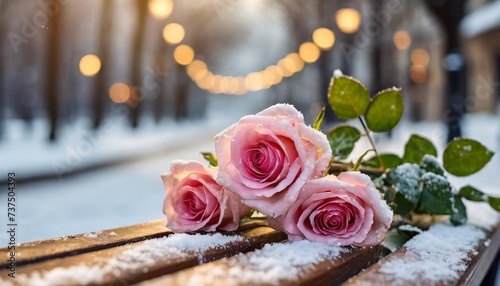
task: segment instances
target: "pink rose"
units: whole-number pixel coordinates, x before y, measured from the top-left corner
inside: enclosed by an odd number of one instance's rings
[[[250,208],[242,205],[240,197],[217,184],[215,177],[217,172],[216,168],[209,168],[196,161],[184,161],[176,160],[171,163],[171,172],[161,175],[167,193],[162,210],[167,217],[167,227],[176,232],[207,231],[215,231],[216,229],[230,231],[237,229],[240,219],[249,213]]]
[[[379,244],[383,241],[392,221],[393,213],[380,194],[373,186],[369,176],[357,172],[342,173],[337,177],[331,175],[323,178],[312,180],[305,184],[297,200],[291,207],[286,215],[269,221],[270,226],[287,233],[290,240],[299,240],[304,238],[311,241],[326,243],[332,245],[374,246]]]
[[[304,124],[303,115],[292,106],[285,104],[276,104],[257,114],[244,117],[237,123],[231,126],[216,136],[215,141],[215,148],[219,163],[219,171],[217,182],[240,196],[245,204],[268,216],[275,217],[285,213],[296,200],[303,185],[309,180],[323,175],[329,164],[332,154],[328,140],[324,134]]]

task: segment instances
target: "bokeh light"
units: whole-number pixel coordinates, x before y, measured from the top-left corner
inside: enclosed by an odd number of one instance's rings
[[[335,15],[335,21],[340,31],[345,32],[343,33],[351,34],[357,32],[361,24],[361,15],[356,9],[350,8],[342,8],[337,11]]]
[[[116,103],[123,103],[127,101],[130,97],[131,93],[130,87],[126,84],[119,82],[118,83],[114,83],[109,89],[109,96],[112,101]]]
[[[320,51],[319,47],[315,44],[311,42],[306,42],[299,46],[299,52],[300,56],[305,62],[310,63],[317,61],[320,55]]]
[[[415,65],[426,66],[429,64],[430,58],[429,53],[424,49],[419,49],[421,48],[412,50],[411,55],[411,62]]]
[[[174,6],[173,1],[171,0],[149,0],[148,3],[148,9],[150,14],[155,18],[161,20],[168,18],[171,14],[173,10]]]
[[[99,57],[93,54],[87,54],[80,59],[79,65],[79,69],[82,75],[86,76],[87,77],[92,77],[94,76],[100,71],[101,67],[101,62]]]
[[[200,60],[194,60],[193,62],[188,65],[187,70],[188,75],[195,81],[200,79],[204,77],[208,70],[206,63]]]
[[[179,24],[177,23],[170,23],[165,26],[163,30],[163,37],[166,42],[170,44],[177,44],[181,42],[184,39],[185,35],[185,31],[183,27]]]
[[[193,61],[194,57],[194,52],[192,48],[190,46],[186,45],[181,45],[177,47],[176,47],[174,51],[174,58],[177,63],[181,65],[188,65]]]
[[[334,32],[329,29],[325,28],[317,28],[313,33],[312,37],[315,44],[322,49],[326,50],[332,48],[335,42],[335,36]]]
[[[412,40],[411,37],[407,31],[403,30],[398,30],[400,31],[395,32],[393,36],[393,42],[397,49],[402,50],[407,50],[411,45]]]
[[[425,83],[427,79],[427,72],[425,67],[420,65],[415,65],[415,64],[411,66],[409,73],[411,80],[415,82],[416,83]]]

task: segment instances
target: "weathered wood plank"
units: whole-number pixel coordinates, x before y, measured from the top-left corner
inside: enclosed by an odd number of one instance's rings
[[[149,222],[143,224],[112,229],[103,231],[80,234],[26,243],[16,246],[16,262],[17,266],[53,259],[99,250],[156,237],[167,235],[170,231],[165,226],[167,222],[163,219]],[[6,261],[10,256],[11,249],[3,248],[0,251],[0,268],[4,269],[7,265]]]
[[[425,265],[429,261],[423,259],[419,254],[408,250],[405,246],[387,256],[358,275],[353,277],[343,284],[344,286],[359,285],[430,285],[481,285],[482,281],[492,264],[500,246],[500,229],[496,228],[492,231],[484,231],[486,237],[478,240],[470,246],[471,250],[467,252],[466,259],[462,259],[464,270],[460,270],[456,271],[456,277],[436,278],[436,276],[427,272],[436,270],[431,267],[417,274],[416,281],[404,276],[406,275],[395,275],[384,270],[383,267],[395,262],[402,262],[415,261],[417,265]],[[403,268],[399,271],[404,272]]]
[[[153,259],[145,259],[139,255],[150,256],[155,252],[162,250],[152,248],[144,252],[138,252],[132,255],[129,254],[151,240],[119,246],[62,258],[56,258],[43,262],[23,266],[16,269],[17,279],[8,279],[15,285],[33,285],[40,281],[48,281],[50,285],[127,285],[194,266],[199,264],[234,255],[238,253],[251,251],[268,243],[281,241],[285,239],[287,235],[256,223],[247,223],[239,230],[229,235],[240,235],[246,239],[199,252],[187,251],[181,253]],[[0,277],[7,277],[8,269],[0,272]]]
[[[378,261],[381,249],[378,245],[377,247],[366,248],[352,248],[349,252],[341,253],[338,257],[331,259],[325,258],[317,263],[311,264],[292,266],[286,269],[285,272],[294,273],[298,275],[286,278],[282,277],[277,280],[267,279],[280,269],[270,269],[262,271],[257,271],[248,263],[263,253],[250,252],[244,255],[239,255],[209,263],[140,283],[141,286],[153,286],[168,285],[172,286],[181,285],[293,285],[338,285],[352,276],[358,273],[370,265]],[[242,272],[246,272],[243,278]],[[284,257],[281,259],[288,259]]]
[[[91,232],[83,234],[72,235],[56,238],[20,244],[15,249],[16,265],[20,266],[39,262],[54,259],[105,249],[153,238],[160,237],[171,234],[170,230],[166,228],[166,220],[162,219],[140,224],[101,231]],[[256,227],[266,225],[265,221],[259,220],[251,220],[240,225],[237,232]],[[0,248],[0,269],[3,269],[9,264],[5,261],[10,258],[11,249],[6,248]]]

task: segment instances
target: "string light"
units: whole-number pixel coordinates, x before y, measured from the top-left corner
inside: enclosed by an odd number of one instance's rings
[[[181,65],[189,65],[193,60],[195,55],[193,49],[187,45],[179,45],[174,51],[174,58],[177,63]]]
[[[407,50],[410,46],[412,41],[410,36],[408,32],[403,30],[398,30],[400,31],[395,32],[393,36],[393,42],[397,49],[402,50]]]
[[[320,55],[320,51],[319,47],[315,44],[311,42],[306,42],[302,44],[301,44],[299,48],[299,53],[300,57],[305,61],[303,62],[312,63],[318,60]]]
[[[280,83],[285,77],[289,77],[301,71],[304,67],[305,63],[311,63],[316,62],[319,58],[321,50],[327,50],[332,48],[335,42],[335,34],[329,28],[319,28],[314,31],[312,35],[312,42],[306,42],[300,45],[298,53],[289,53],[275,64],[268,66],[262,70],[249,73],[245,76],[227,76],[215,74],[209,70],[206,63],[199,59],[195,59],[196,55],[194,51],[190,46],[183,44],[176,47],[173,54],[174,59],[178,64],[186,66],[186,71],[188,75],[200,88],[213,93],[221,93],[237,95],[241,95],[251,91],[256,91],[269,88]],[[169,44],[176,45],[181,43],[185,37],[185,30],[183,26],[177,23],[170,23],[165,26],[163,30],[163,38]],[[148,7],[149,11],[155,18],[162,19],[167,18],[172,12],[169,8],[174,6],[172,0],[148,0]],[[345,8],[339,17],[345,26],[356,26],[356,31],[359,27],[361,20],[355,18],[361,16],[355,9]]]
[[[361,15],[356,9],[350,8],[342,8],[337,11],[335,15],[335,21],[340,31],[345,32],[343,33],[351,34],[357,32],[361,24]]]
[[[425,83],[427,79],[427,72],[425,66],[415,64],[411,66],[409,73],[411,79],[416,83]]]
[[[119,82],[112,85],[109,90],[109,96],[112,101],[116,103],[123,103],[128,101],[130,97],[131,93],[130,87],[124,83]]]
[[[100,71],[101,67],[101,62],[99,57],[93,54],[87,54],[80,59],[79,65],[79,69],[82,75],[86,76],[87,77],[92,77],[94,76]]]
[[[181,25],[177,23],[170,23],[165,26],[163,30],[163,37],[166,42],[170,44],[177,44],[181,42],[184,39],[185,35],[185,31],[182,25]]]
[[[173,10],[174,6],[172,0],[149,0],[148,3],[148,9],[150,14],[155,18],[161,20],[168,18],[171,14]]]
[[[414,49],[411,53],[411,60],[413,64],[423,66],[427,66],[429,62],[430,59],[429,54],[425,49]]]
[[[335,36],[334,32],[329,29],[325,28],[317,28],[313,33],[312,38],[314,43],[319,47],[324,50],[327,50],[332,48],[335,42]]]

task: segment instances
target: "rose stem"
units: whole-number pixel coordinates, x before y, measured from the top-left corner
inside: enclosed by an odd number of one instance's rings
[[[385,168],[382,160],[380,154],[379,154],[373,141],[369,131],[362,117],[360,117],[362,116],[358,117],[367,136],[372,147],[374,151],[375,152],[380,164],[380,168],[383,170],[385,170]]]

